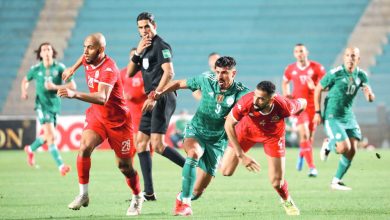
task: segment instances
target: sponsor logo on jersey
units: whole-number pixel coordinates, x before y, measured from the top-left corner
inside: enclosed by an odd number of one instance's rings
[[[166,49],[162,50],[162,52],[164,59],[171,58],[171,54],[169,50],[170,49]]]
[[[57,70],[54,70],[52,73],[54,77],[57,77],[59,73]]]
[[[360,85],[361,81],[360,78],[356,78],[355,81],[356,85]]]
[[[141,85],[141,80],[138,78],[133,78],[132,81],[132,87],[140,87]]]
[[[208,94],[211,96],[209,97],[213,97],[214,96],[214,92],[209,92]]]
[[[99,71],[98,69],[95,73],[95,74],[94,78],[98,78],[99,76]]]
[[[312,70],[311,67],[308,71],[308,75],[311,76],[314,74],[313,68]]]
[[[93,85],[94,81],[94,78],[93,78],[89,76],[88,77],[88,87],[93,88],[94,88],[94,83]]]
[[[42,76],[43,74],[40,70],[38,73],[38,76]]]
[[[143,58],[142,63],[142,65],[145,70],[148,69],[149,65],[149,61],[148,58]]]
[[[335,136],[336,139],[339,139],[343,136],[339,133],[337,133]]]
[[[106,70],[108,72],[113,72],[113,70],[109,67],[107,67]]]
[[[292,75],[296,75],[297,73],[298,72],[294,70],[292,73]]]
[[[276,115],[271,118],[271,122],[273,122],[274,123],[279,121],[280,117]]]
[[[227,98],[226,102],[230,107],[234,102],[234,98],[231,96]]]

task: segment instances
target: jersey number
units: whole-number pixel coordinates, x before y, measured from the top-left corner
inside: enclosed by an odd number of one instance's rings
[[[348,87],[346,93],[348,95],[353,95],[356,89],[356,86],[353,84],[352,84],[348,85]]]
[[[218,114],[221,112],[221,105],[219,104],[216,105],[215,113]]]

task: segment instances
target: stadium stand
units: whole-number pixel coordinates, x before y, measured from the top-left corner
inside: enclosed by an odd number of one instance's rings
[[[130,2],[123,0],[119,0],[108,6],[104,0],[86,0],[80,12],[67,49],[64,54],[64,61],[68,66],[80,56],[84,37],[93,32],[99,31],[105,34],[108,43],[107,54],[114,58],[120,68],[124,67],[128,60],[128,52],[131,47],[137,45],[139,39],[135,20],[137,15],[143,11],[150,11],[155,14],[158,25],[158,32],[173,48],[176,79],[189,77],[200,73],[207,69],[207,55],[214,51],[235,57],[238,62],[238,72],[237,80],[242,81],[252,89],[258,81],[267,79],[275,82],[279,87],[284,67],[289,63],[294,62],[292,55],[292,48],[296,43],[301,42],[307,45],[311,53],[311,59],[319,61],[328,68],[333,64],[334,59],[343,47],[369,1],[365,0],[323,0],[313,1],[309,0],[285,1],[280,0],[268,1],[248,1],[244,4],[234,1],[214,1],[202,0],[191,2],[186,2],[175,0],[169,2],[148,0],[140,2]],[[64,106],[63,113],[79,113],[84,104],[74,102]],[[193,107],[193,100],[189,98],[180,98],[178,102],[178,109]],[[86,90],[84,74],[80,71],[75,78],[80,88]],[[179,92],[179,96],[188,97],[190,92]]]
[[[0,112],[1,112],[12,85],[12,83],[15,79],[26,49],[28,45],[40,11],[44,4],[44,0],[27,1],[21,0],[0,0],[0,18],[1,22],[0,29],[0,38],[2,39],[0,43],[0,59],[2,62],[2,67],[0,70],[0,77],[1,75],[0,86],[1,90],[0,95]]]
[[[376,65],[370,69],[373,74],[382,74],[386,73],[389,74],[390,72],[390,43],[388,43],[383,47],[382,54],[376,57]],[[390,33],[387,37],[387,42],[390,42]]]

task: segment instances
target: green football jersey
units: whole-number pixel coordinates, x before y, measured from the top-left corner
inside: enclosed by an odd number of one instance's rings
[[[190,123],[204,139],[216,141],[222,138],[226,138],[226,134],[224,128],[225,118],[238,100],[244,95],[249,92],[249,89],[242,85],[243,84],[235,81],[227,91],[221,92],[216,76],[211,74],[207,75],[202,74],[202,75],[187,79],[187,87],[193,91],[201,89],[202,94],[202,98],[195,114]]]
[[[49,68],[45,68],[43,61],[31,67],[27,75],[27,81],[36,80],[36,90],[35,109],[40,109],[44,111],[49,111],[55,113],[59,113],[60,110],[61,100],[57,95],[57,91],[53,90],[47,90],[45,87],[45,82],[50,81],[57,85],[62,85],[62,74],[65,69],[65,65],[55,60]],[[67,82],[71,81],[73,78],[71,77]]]
[[[357,67],[351,74],[345,69],[344,65],[342,65],[337,67],[330,70],[323,78],[320,82],[322,87],[329,89],[328,95],[325,99],[325,104],[324,119],[333,119],[331,118],[341,119],[347,121],[351,119],[356,119],[352,110],[353,101],[356,95],[359,88],[368,85],[368,79],[367,75],[364,71]]]

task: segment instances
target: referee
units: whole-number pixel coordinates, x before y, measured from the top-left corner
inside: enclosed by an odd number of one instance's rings
[[[151,201],[156,200],[153,187],[152,172],[152,162],[150,152],[147,148],[149,141],[156,152],[169,159],[181,167],[183,167],[185,160],[175,149],[166,145],[163,140],[169,124],[170,119],[176,108],[176,94],[173,92],[165,94],[161,96],[160,95],[165,85],[172,80],[174,73],[172,58],[172,51],[170,45],[164,41],[161,37],[157,35],[157,26],[154,19],[154,15],[148,12],[143,12],[137,16],[137,24],[141,39],[138,45],[135,53],[128,65],[127,70],[128,77],[134,76],[141,69],[144,82],[145,92],[149,98],[145,101],[143,111],[146,106],[154,106],[153,111],[144,111],[141,120],[139,130],[137,134],[137,150],[144,181],[144,195],[145,199]]]

